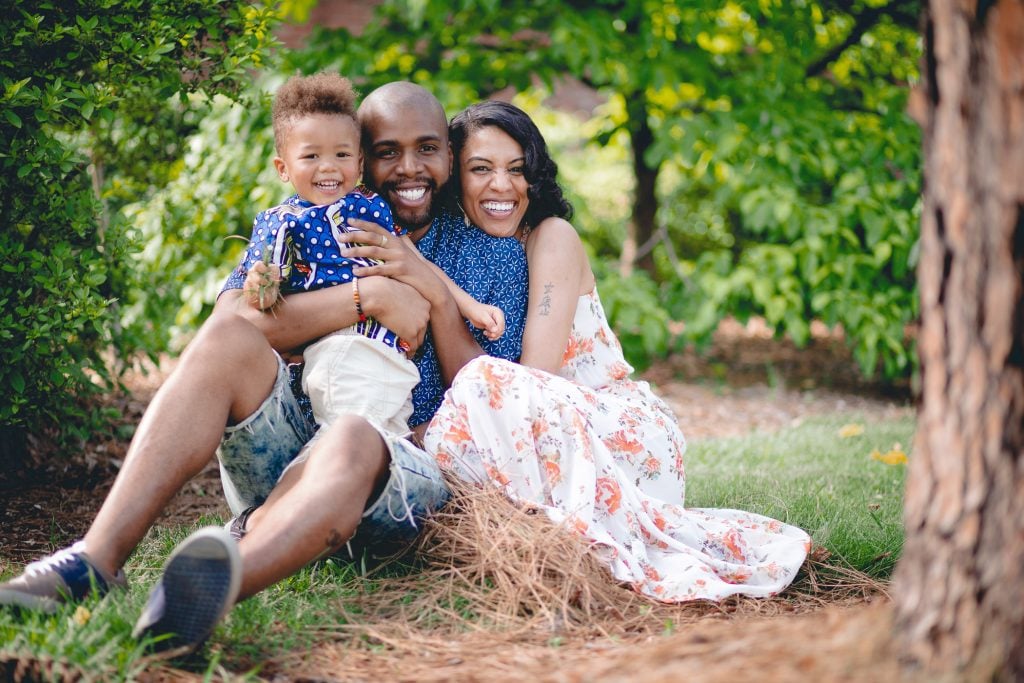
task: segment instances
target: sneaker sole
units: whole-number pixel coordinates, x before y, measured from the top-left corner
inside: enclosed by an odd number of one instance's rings
[[[51,598],[30,594],[22,591],[5,589],[0,589],[0,605],[27,609],[42,612],[47,614],[51,614],[57,611],[60,605],[60,602]]]
[[[230,611],[237,597],[241,581],[241,561],[235,541],[222,527],[211,527],[197,531],[180,544],[168,559],[163,572],[133,630],[133,637],[171,635],[171,637],[154,644],[155,650],[179,649],[193,650],[202,644],[222,618]],[[162,599],[157,596],[162,591]]]

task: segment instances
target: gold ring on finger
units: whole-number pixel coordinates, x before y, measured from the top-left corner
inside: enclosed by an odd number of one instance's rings
[[[384,248],[386,244],[388,240],[388,239],[386,235],[381,235],[381,240],[380,247]]]

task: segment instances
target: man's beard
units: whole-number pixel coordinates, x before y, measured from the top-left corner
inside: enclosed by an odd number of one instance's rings
[[[413,232],[429,224],[438,213],[443,206],[443,196],[449,183],[439,187],[432,178],[417,178],[416,180],[425,184],[430,195],[430,203],[423,208],[410,209],[403,207],[400,201],[390,201],[396,223],[408,230]],[[377,192],[389,200],[393,197],[398,197],[397,191],[399,184],[393,182],[383,183],[382,189]],[[398,213],[398,211],[413,211],[416,213]]]

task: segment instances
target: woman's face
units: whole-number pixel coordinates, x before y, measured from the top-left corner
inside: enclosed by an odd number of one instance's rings
[[[522,222],[528,207],[528,183],[525,177],[525,159],[522,147],[510,136],[498,127],[488,126],[476,130],[468,136],[460,155],[462,206],[469,219],[488,234],[501,237],[519,236]]]

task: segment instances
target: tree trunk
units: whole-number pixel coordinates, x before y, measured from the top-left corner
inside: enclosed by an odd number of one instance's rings
[[[905,501],[906,544],[893,581],[898,648],[909,670],[924,674],[927,680],[1024,680],[1024,302],[1024,0],[930,0],[925,16],[925,191],[919,269],[922,323],[919,341],[922,379],[922,400]]]
[[[655,232],[655,221],[657,209],[656,185],[659,169],[650,167],[645,160],[645,156],[654,139],[649,125],[647,108],[642,92],[632,94],[627,105],[630,124],[629,128],[636,185],[633,203],[631,220],[623,248],[620,269],[623,276],[629,276],[635,264],[653,276],[655,272],[652,238]]]

